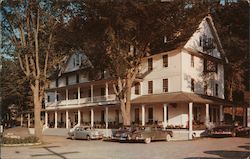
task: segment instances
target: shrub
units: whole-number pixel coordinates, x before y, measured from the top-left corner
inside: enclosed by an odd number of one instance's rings
[[[12,138],[4,137],[3,140],[3,144],[21,144],[32,143],[36,143],[40,140],[36,137],[34,136],[28,136],[30,137],[20,138],[21,139],[16,138]]]

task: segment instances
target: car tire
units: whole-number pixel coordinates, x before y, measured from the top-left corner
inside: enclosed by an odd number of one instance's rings
[[[232,137],[236,137],[236,132],[232,132]]]
[[[74,135],[70,138],[73,140],[76,140],[75,136]]]
[[[166,140],[168,143],[171,139],[171,138],[170,134],[167,134],[166,136]]]
[[[144,141],[147,145],[148,144],[151,142],[151,138],[145,138]]]
[[[89,135],[87,135],[87,140],[90,141],[91,139]]]

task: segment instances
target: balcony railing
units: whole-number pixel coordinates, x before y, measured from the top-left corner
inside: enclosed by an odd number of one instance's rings
[[[50,102],[46,103],[47,108],[49,106],[58,106],[75,105],[82,104],[95,103],[102,102],[113,101],[117,100],[116,95],[109,95],[107,96],[97,96],[93,97],[93,99],[90,97],[77,99],[62,100],[55,102]]]

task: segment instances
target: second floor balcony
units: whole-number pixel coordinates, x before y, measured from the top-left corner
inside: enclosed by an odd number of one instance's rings
[[[114,103],[118,101],[115,94],[114,94],[112,86],[106,82],[107,83],[101,83],[94,85],[95,84],[85,85],[76,85],[73,87],[67,87],[50,90],[46,90],[45,101],[45,105],[46,107],[67,106],[81,106],[94,104],[103,105],[110,103]]]
[[[113,102],[117,101],[116,95],[112,94],[114,95],[102,96],[96,96],[91,98],[91,97],[82,98],[78,99],[67,99],[69,100],[65,99],[51,102],[46,102],[45,106],[47,107],[51,106],[55,107],[53,106],[72,106],[81,105],[94,103],[105,104],[108,102]]]

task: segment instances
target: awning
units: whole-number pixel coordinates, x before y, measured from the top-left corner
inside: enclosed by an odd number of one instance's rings
[[[150,95],[146,95],[138,97],[132,100],[132,104],[139,104],[158,103],[191,103],[189,102],[204,104],[210,104],[223,105],[232,106],[234,105],[232,102],[222,99],[216,97],[199,94],[193,93],[180,92],[177,92],[173,93],[166,93]]]

